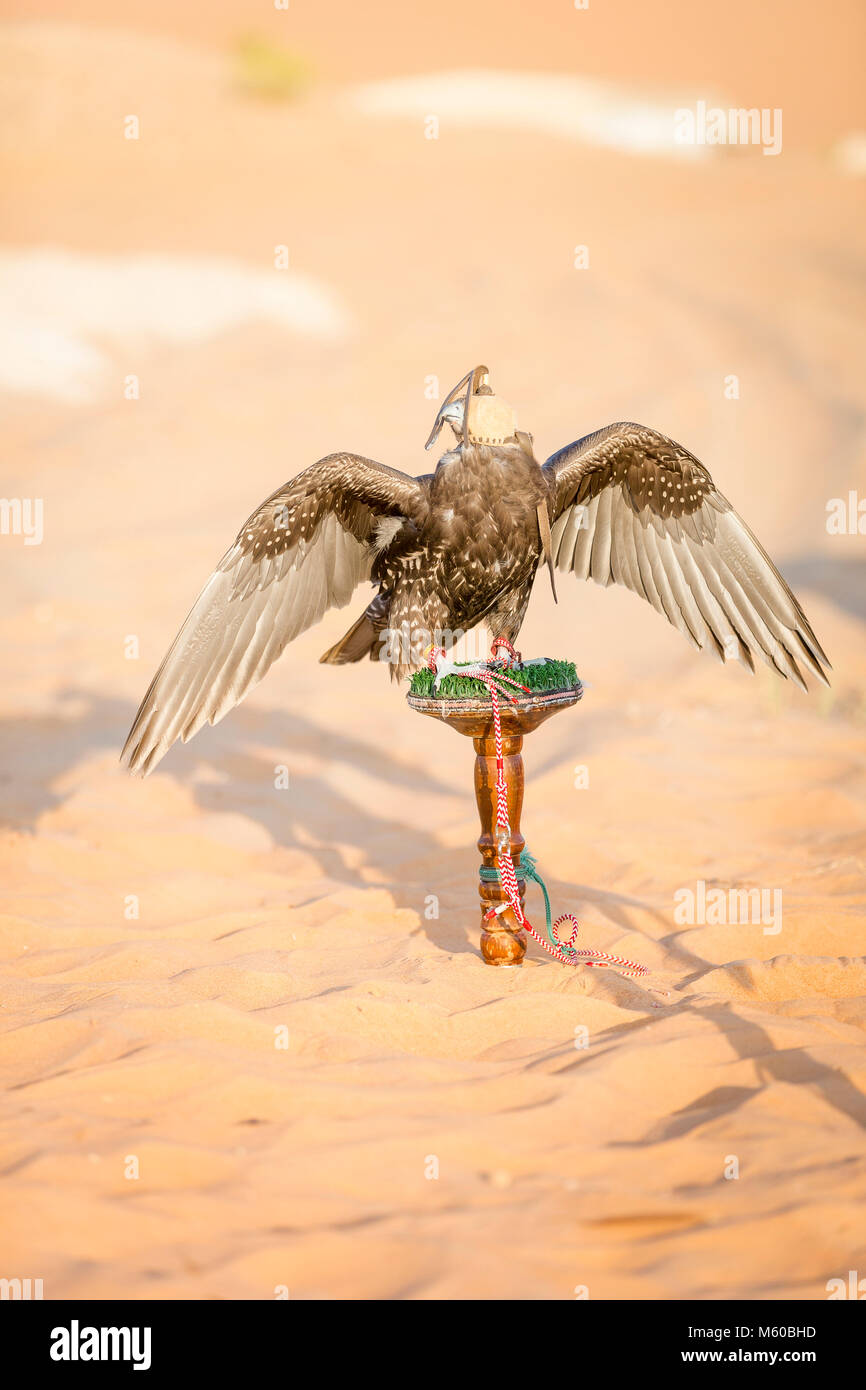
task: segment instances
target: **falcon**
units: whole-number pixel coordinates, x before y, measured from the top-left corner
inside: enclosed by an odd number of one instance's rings
[[[439,409],[426,448],[433,447],[447,423],[455,440],[431,474],[415,477],[352,453],[334,453],[313,464],[274,493],[254,511],[208,580],[144,696],[121,756],[132,772],[148,774],[178,738],[185,742],[207,722],[218,722],[262,677],[288,644],[334,607],[345,607],[362,581],[373,581],[377,591],[357,620],[320,660],[337,665],[369,658],[385,661],[396,680],[422,665],[431,645],[447,647],[482,622],[492,636],[516,641],[539,567],[568,572],[605,586],[619,583],[647,601],[695,647],[754,668],[754,655],[805,690],[804,672],[827,684],[828,660],[799,603],[750,529],[716,487],[707,469],[687,449],[651,428],[628,422],[611,424],[562,448],[539,465],[530,435],[517,429],[513,410],[489,385],[487,367],[477,366],[452,389]]]

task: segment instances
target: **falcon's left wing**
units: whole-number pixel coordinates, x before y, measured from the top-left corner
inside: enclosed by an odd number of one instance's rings
[[[738,656],[754,671],[753,653],[806,689],[800,666],[826,684],[830,664],[799,603],[756,538],[715,485],[707,469],[684,447],[647,427],[625,422],[613,424],[561,449],[542,466],[552,498],[552,554],[557,567],[604,585],[619,582],[652,604],[697,648],[709,647],[721,657]]]

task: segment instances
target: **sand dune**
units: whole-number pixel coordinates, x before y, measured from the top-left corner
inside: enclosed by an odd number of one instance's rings
[[[19,309],[56,334],[54,358],[5,360],[3,496],[44,500],[44,543],[0,535],[4,580],[0,808],[0,1069],[7,1092],[0,1141],[3,1273],[44,1278],[46,1298],[537,1298],[825,1298],[827,1281],[864,1267],[866,679],[863,536],[827,532],[827,501],[866,491],[861,183],[832,162],[829,136],[861,127],[842,81],[799,82],[807,39],[774,48],[780,87],[796,95],[790,145],[779,159],[659,160],[553,137],[544,129],[471,131],[425,143],[414,121],[382,121],[350,105],[361,84],[413,71],[405,46],[377,63],[374,39],[334,38],[342,66],[295,106],[259,104],[240,95],[215,44],[229,22],[224,4],[204,18],[153,10],[147,43],[100,29],[15,31],[5,50],[21,102],[3,173],[10,206],[2,265],[19,275]],[[543,455],[611,418],[643,419],[691,445],[790,577],[834,665],[831,690],[806,694],[697,654],[632,594],[561,583],[558,608],[541,584],[520,640],[524,651],[576,659],[587,697],[530,738],[524,830],[559,910],[578,913],[584,941],[648,963],[648,980],[564,968],[533,951],[520,971],[492,971],[478,957],[470,745],[412,713],[376,667],[321,668],[316,659],[346,625],[339,612],[299,640],[240,709],[169,756],[145,784],[126,778],[116,759],[142,691],[202,582],[254,504],[326,451],[347,446],[419,473],[435,399],[475,361],[484,360]],[[562,53],[558,21],[532,23],[525,72],[568,70],[634,95],[640,16],[619,50],[597,36],[592,72]],[[677,921],[677,893],[705,889],[781,892],[781,921]],[[707,31],[690,70],[679,29],[670,36],[686,87],[711,77],[743,101],[744,69],[714,62],[734,41]],[[294,298],[270,261],[283,241],[313,288]],[[486,65],[520,72],[520,37],[508,30]],[[148,133],[130,152],[116,122],[139,102]],[[122,396],[127,372],[141,379],[140,400]],[[586,243],[590,269],[574,269],[574,246]],[[414,68],[445,70],[439,49]]]
[[[0,291],[5,301],[0,326],[0,385],[11,391],[56,395],[71,401],[87,399],[105,389],[111,359],[93,345],[104,338],[124,346],[137,340],[195,344],[248,323],[272,322],[298,334],[329,341],[342,339],[349,329],[348,317],[333,293],[298,271],[256,271],[230,260],[211,258],[187,259],[158,256],[84,258],[65,252],[44,249],[0,256]]]

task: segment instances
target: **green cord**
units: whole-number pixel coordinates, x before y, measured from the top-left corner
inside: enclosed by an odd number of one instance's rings
[[[549,894],[543,879],[537,869],[536,860],[525,847],[515,865],[517,873],[522,875],[524,879],[536,882],[540,887],[544,897],[546,918],[546,932],[551,943],[560,950],[568,952],[575,948],[565,946],[556,939],[552,930],[552,914]],[[501,882],[501,876],[498,868],[481,865],[478,875],[483,882]]]

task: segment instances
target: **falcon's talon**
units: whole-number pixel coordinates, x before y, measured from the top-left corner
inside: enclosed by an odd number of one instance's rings
[[[498,636],[491,642],[491,661],[496,661],[502,663],[506,669],[522,664],[522,654],[514,648],[510,641],[503,636]],[[497,657],[496,653],[500,647],[504,647],[509,655],[505,658]]]

